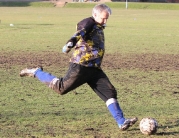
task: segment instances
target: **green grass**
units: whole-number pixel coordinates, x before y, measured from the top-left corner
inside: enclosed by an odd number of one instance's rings
[[[0,137],[5,138],[22,138],[26,137],[41,138],[57,137],[62,138],[91,138],[95,137],[100,138],[141,138],[145,137],[156,138],[179,138],[179,84],[179,74],[178,70],[167,70],[161,71],[133,69],[113,69],[103,68],[118,91],[118,99],[126,117],[137,116],[141,119],[148,116],[155,117],[159,124],[157,135],[145,136],[138,129],[139,121],[135,126],[124,132],[119,131],[118,127],[106,108],[106,106],[86,84],[76,89],[77,95],[72,92],[63,96],[58,95],[47,87],[41,84],[38,80],[31,78],[20,78],[18,74],[20,70],[28,65],[30,61],[26,61],[22,64],[13,65],[7,57],[8,62],[0,63],[0,94]],[[20,52],[24,56],[30,52],[36,55],[38,60],[38,51],[41,54],[48,52],[59,52],[59,61],[61,56],[68,56],[61,53],[61,49],[66,42],[75,31],[75,26],[78,21],[85,17],[91,16],[91,8],[76,9],[72,8],[46,8],[24,7],[1,7],[0,18],[1,21],[0,26],[0,59],[6,53],[10,55],[9,58],[18,58]],[[105,30],[106,42],[106,54],[117,54],[125,56],[136,54],[150,54],[152,53],[166,55],[179,55],[178,45],[179,46],[178,38],[179,36],[178,26],[179,27],[178,10],[150,10],[120,9],[114,8]],[[45,70],[51,72],[55,75],[62,76],[66,71],[67,65],[63,68],[59,68],[55,65],[45,67]],[[9,24],[14,24],[13,28]]]

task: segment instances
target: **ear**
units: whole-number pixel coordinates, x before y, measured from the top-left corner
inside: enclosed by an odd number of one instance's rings
[[[97,15],[97,14],[95,13],[93,14],[96,19]]]

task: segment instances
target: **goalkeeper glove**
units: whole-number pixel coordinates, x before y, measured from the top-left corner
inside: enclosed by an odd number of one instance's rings
[[[62,52],[65,53],[67,53],[71,51],[71,48],[73,48],[73,42],[69,42],[64,46],[63,47]]]

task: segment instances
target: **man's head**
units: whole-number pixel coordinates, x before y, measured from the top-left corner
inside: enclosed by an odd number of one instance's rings
[[[111,16],[111,10],[107,5],[103,4],[99,4],[95,6],[92,11],[92,15],[97,23],[101,25],[105,25],[109,16],[110,14]]]

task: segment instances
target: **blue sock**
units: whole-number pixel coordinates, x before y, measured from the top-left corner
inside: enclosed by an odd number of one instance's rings
[[[55,78],[58,78],[54,76],[49,73],[45,72],[40,69],[38,69],[35,73],[35,77],[38,78],[41,82],[46,84],[49,85],[51,81]]]
[[[112,98],[110,99],[108,99],[108,101],[106,103],[109,110],[113,117],[117,123],[119,127],[124,123],[125,119],[123,115],[123,112],[120,107],[116,99]]]

